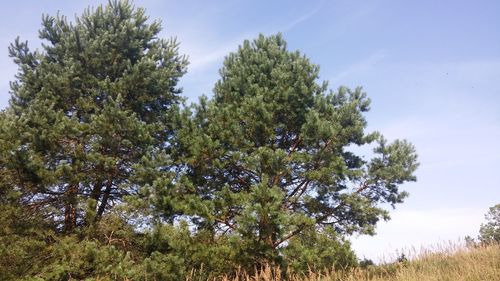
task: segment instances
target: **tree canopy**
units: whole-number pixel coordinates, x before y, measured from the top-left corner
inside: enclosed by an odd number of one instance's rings
[[[236,267],[251,270],[268,263],[301,272],[316,268],[356,266],[357,259],[346,237],[354,233],[374,235],[377,221],[389,218],[387,207],[402,203],[407,194],[399,188],[403,183],[417,180],[414,173],[418,166],[415,148],[405,140],[387,141],[379,132],[367,132],[365,114],[370,108],[370,101],[362,88],[350,89],[343,87],[333,90],[319,80],[319,67],[298,51],[290,51],[282,35],[263,36],[245,42],[225,59],[211,97],[202,97],[198,103],[186,105],[178,83],[187,69],[187,58],[179,53],[177,41],[158,38],[161,26],[159,21],[150,21],[143,10],[126,1],[110,1],[108,5],[86,10],[72,22],[63,16],[43,16],[39,35],[43,42],[42,50],[30,51],[27,42],[16,39],[8,52],[20,69],[11,87],[10,106],[0,114],[0,279],[27,279],[34,277],[51,280],[98,278],[141,280],[145,278],[160,280],[182,279],[191,269],[198,269],[206,276],[234,273]],[[371,155],[361,155],[359,147],[373,148]]]
[[[198,227],[209,228],[219,235],[226,234],[235,235],[241,239],[241,251],[251,254],[252,262],[267,262],[281,257],[280,249],[286,248],[289,240],[311,228],[321,234],[333,229],[339,235],[356,233],[373,234],[375,225],[379,219],[388,219],[388,214],[379,204],[386,203],[393,205],[400,203],[407,194],[398,188],[402,183],[415,180],[414,172],[417,167],[415,150],[409,142],[399,140],[389,143],[377,132],[365,133],[366,121],[363,114],[368,111],[370,102],[360,87],[354,90],[342,87],[336,91],[328,90],[326,83],[318,83],[319,67],[311,63],[308,58],[296,51],[289,51],[281,35],[266,37],[262,35],[254,41],[245,41],[238,51],[228,55],[220,72],[221,77],[215,85],[213,99],[202,98],[191,110],[186,110],[178,135],[178,150],[187,184],[179,189],[191,203],[182,205]],[[366,160],[353,152],[353,147],[371,144],[375,142],[373,159]]]
[[[2,148],[1,167],[10,173],[15,173],[15,180],[9,184],[21,192],[22,201],[58,221],[67,232],[84,223],[90,214],[93,220],[98,221],[106,209],[126,195],[133,194],[137,188],[132,176],[143,162],[143,158],[162,153],[167,147],[172,134],[172,123],[173,114],[181,101],[180,90],[176,85],[186,69],[187,60],[178,53],[178,44],[173,40],[158,39],[157,35],[161,30],[159,22],[148,23],[143,9],[134,9],[128,2],[111,2],[108,6],[86,11],[72,23],[63,16],[44,16],[39,34],[44,43],[42,51],[29,51],[27,42],[16,40],[9,49],[10,55],[19,68],[17,79],[11,84],[12,98],[1,128],[2,141],[9,147]],[[92,210],[84,214],[87,200],[91,200]]]

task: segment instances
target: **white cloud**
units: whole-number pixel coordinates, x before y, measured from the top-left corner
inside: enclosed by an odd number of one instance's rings
[[[377,229],[377,236],[367,236],[351,237],[353,247],[357,254],[361,258],[365,257],[378,262],[389,261],[394,259],[398,254],[403,252],[410,256],[420,253],[422,249],[429,250],[437,249],[438,250],[442,247],[446,247],[451,244],[458,244],[467,235],[474,237],[477,235],[480,224],[483,222],[483,218],[486,208],[482,209],[466,208],[458,208],[454,209],[414,210],[397,210],[392,213],[392,220],[380,223]]]

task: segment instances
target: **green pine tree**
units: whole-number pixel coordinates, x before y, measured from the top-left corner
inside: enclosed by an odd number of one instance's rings
[[[182,167],[183,175],[177,182],[177,197],[185,204],[174,204],[169,201],[162,206],[167,210],[178,208],[199,229],[212,231],[215,243],[219,237],[230,236],[238,242],[233,244],[242,265],[250,267],[265,263],[281,263],[284,257],[293,256],[291,249],[285,256],[282,250],[291,247],[305,249],[308,243],[302,243],[312,229],[318,233],[317,241],[327,241],[320,237],[334,230],[339,237],[351,233],[373,234],[376,223],[381,219],[388,219],[388,212],[382,208],[384,203],[394,205],[402,202],[407,194],[398,187],[405,182],[416,180],[414,173],[418,165],[414,147],[408,142],[399,140],[389,143],[378,133],[367,133],[364,113],[368,111],[370,102],[361,88],[353,90],[342,87],[335,91],[328,90],[326,83],[319,84],[319,67],[299,52],[289,51],[281,35],[266,37],[262,35],[253,41],[245,41],[238,51],[227,56],[220,72],[221,78],[215,85],[213,99],[204,98],[190,110],[184,111],[174,155]],[[374,157],[368,161],[353,152],[352,147],[370,145],[374,146]],[[320,249],[311,249],[316,254]]]
[[[187,60],[179,54],[177,41],[158,39],[161,24],[149,21],[142,8],[134,8],[128,1],[110,1],[107,6],[87,10],[72,23],[62,16],[43,16],[40,38],[44,41],[43,50],[29,51],[27,42],[16,40],[8,50],[20,69],[13,84],[10,106],[0,114],[0,280],[131,279],[175,280],[184,278],[189,271],[197,269],[201,278],[230,273],[239,267],[250,269],[268,263],[288,266],[296,272],[333,266],[342,267],[356,265],[356,258],[344,236],[353,233],[373,234],[377,221],[389,218],[383,204],[395,205],[402,202],[407,194],[398,188],[405,182],[416,180],[414,173],[418,165],[415,150],[407,141],[388,142],[378,133],[366,133],[365,112],[369,110],[369,101],[361,89],[329,91],[326,83],[319,84],[319,68],[298,52],[289,51],[281,35],[259,38],[242,46],[226,58],[212,99],[202,98],[199,104],[180,110],[182,99],[178,81],[186,70]],[[141,218],[151,219],[149,227],[134,227],[122,208],[110,208],[122,203]],[[352,151],[355,146],[374,146],[373,158],[369,161]]]
[[[16,40],[9,49],[10,55],[19,68],[16,81],[11,83],[12,95],[9,109],[3,113],[0,129],[1,156],[0,160],[1,186],[20,193],[18,200],[31,209],[56,222],[58,230],[71,232],[79,226],[98,221],[112,205],[122,202],[125,196],[137,193],[141,187],[153,179],[143,175],[158,173],[158,155],[167,154],[173,133],[173,122],[181,100],[178,80],[185,72],[187,64],[186,58],[178,54],[178,44],[174,39],[166,40],[157,38],[162,26],[159,21],[149,21],[142,8],[135,8],[128,1],[110,1],[108,5],[87,10],[73,22],[69,22],[65,16],[44,16],[39,36],[43,41],[43,50],[29,51],[27,42]]]

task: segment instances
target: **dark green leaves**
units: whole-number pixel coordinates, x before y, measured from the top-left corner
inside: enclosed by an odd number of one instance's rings
[[[176,83],[186,70],[187,60],[178,53],[178,44],[173,40],[157,39],[161,28],[159,22],[149,23],[143,9],[136,9],[127,1],[112,1],[106,6],[87,10],[72,23],[63,16],[43,16],[40,38],[44,41],[43,51],[31,53],[26,43],[16,40],[8,50],[19,68],[17,79],[12,85],[11,113],[10,122],[5,129],[18,131],[22,134],[7,133],[0,136],[2,142],[15,144],[4,151],[9,157],[0,159],[0,166],[18,175],[19,181],[12,187],[19,189],[28,202],[41,209],[50,210],[51,218],[63,224],[66,230],[85,225],[85,205],[88,198],[97,201],[95,219],[99,219],[110,206],[121,202],[124,196],[136,194],[144,181],[132,176],[143,158],[164,153],[172,137],[179,104],[183,101]],[[141,165],[141,171],[148,169],[159,177],[172,178],[158,173],[158,167]],[[160,163],[156,161],[144,161],[143,163]],[[162,166],[164,173],[169,170]]]
[[[355,233],[374,234],[377,222],[389,216],[383,204],[400,204],[407,194],[399,189],[403,183],[416,180],[414,173],[418,165],[414,147],[406,141],[387,142],[379,133],[366,132],[366,115],[371,103],[361,88],[329,90],[326,82],[319,83],[319,67],[298,51],[290,51],[281,34],[243,42],[236,52],[227,56],[215,86],[213,98],[202,97],[197,104],[185,107],[177,83],[186,70],[187,60],[178,53],[178,43],[173,39],[159,39],[160,25],[158,21],[150,22],[142,9],[136,9],[128,1],[112,1],[106,6],[87,10],[73,22],[60,15],[43,17],[40,37],[44,42],[42,51],[30,52],[27,43],[17,39],[8,50],[19,69],[12,90],[11,107],[0,113],[0,239],[5,246],[0,247],[0,278],[13,279],[7,262],[12,261],[15,274],[35,275],[43,279],[78,279],[93,278],[178,280],[194,268],[208,277],[241,268],[251,270],[266,264],[287,266],[297,271],[335,266],[346,267],[356,265],[355,256],[344,236]],[[377,141],[372,160],[355,152],[355,147],[371,145]],[[30,258],[35,261],[30,269],[25,264]]]
[[[327,226],[340,234],[365,233],[374,235],[374,228],[379,219],[388,219],[387,212],[380,207],[380,203],[399,204],[406,195],[397,188],[403,183],[416,180],[413,174],[417,166],[416,155],[412,145],[399,139],[390,145],[377,133],[366,133],[365,112],[369,110],[370,101],[360,87],[353,90],[341,87],[336,91],[327,92],[326,83],[318,84],[319,68],[298,52],[289,52],[281,35],[266,37],[262,35],[253,41],[245,41],[238,51],[228,55],[220,72],[222,78],[215,84],[213,100],[202,99],[199,106],[192,106],[192,113],[186,113],[181,121],[176,150],[184,166],[183,177],[193,183],[194,191],[209,212],[200,213],[191,221],[201,229],[210,229],[216,235],[236,235],[242,242],[241,255],[258,262],[279,262],[281,253],[290,239],[312,230],[322,233]],[[377,156],[369,162],[349,150],[353,146],[367,145],[378,139],[380,140],[375,152]]]

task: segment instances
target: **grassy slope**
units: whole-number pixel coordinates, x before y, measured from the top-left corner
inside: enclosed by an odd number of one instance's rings
[[[417,281],[437,280],[442,281],[448,280],[453,281],[465,280],[472,281],[481,280],[496,281],[500,281],[500,246],[494,246],[469,250],[463,249],[451,252],[445,251],[438,253],[421,255],[420,258],[410,262],[407,265],[400,268],[390,277],[385,276],[371,279],[372,280]]]
[[[404,263],[389,264],[371,267],[366,269],[359,269],[349,272],[330,271],[321,274],[317,273],[311,273],[307,276],[293,276],[287,279],[281,278],[282,274],[278,270],[274,270],[269,268],[263,270],[260,274],[252,276],[247,275],[236,279],[222,278],[217,280],[228,281],[263,281],[280,280],[303,281],[374,281],[463,281],[500,281],[500,245],[471,249],[445,249],[437,253],[422,253],[417,256],[420,256],[412,261]],[[192,280],[197,278],[189,278],[186,280]]]

